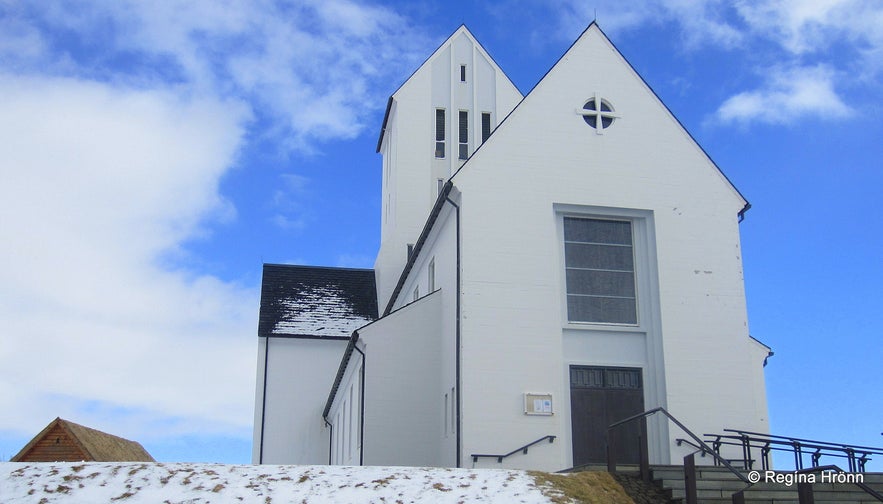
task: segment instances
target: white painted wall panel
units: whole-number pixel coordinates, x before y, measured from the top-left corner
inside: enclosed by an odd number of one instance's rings
[[[365,415],[365,434],[363,442],[363,456],[365,465],[444,466],[436,434],[442,430],[443,405],[437,393],[440,387],[440,364],[437,358],[437,343],[440,337],[441,296],[437,293],[425,297],[362,329],[359,336],[366,352]]]
[[[430,261],[434,261],[436,274],[436,295],[441,297],[441,302],[438,337],[431,343],[435,346],[434,360],[438,363],[439,380],[434,394],[440,404],[444,404],[444,395],[448,394],[449,411],[446,415],[441,409],[442,418],[442,428],[430,435],[438,446],[440,466],[457,466],[456,456],[457,438],[456,412],[458,399],[456,376],[457,240],[457,214],[454,206],[448,202],[440,213],[433,230],[429,235],[417,258],[395,307],[399,308],[411,302],[411,293],[418,287],[423,295],[429,294],[428,281],[428,268]]]
[[[566,435],[569,411],[560,407],[555,416],[540,419],[525,417],[513,400],[526,390],[549,390],[561,407],[570,388],[563,370],[579,347],[583,353],[575,359],[609,366],[617,362],[644,362],[654,370],[645,383],[645,407],[664,406],[699,433],[734,427],[766,431],[765,412],[760,412],[759,364],[748,337],[737,219],[744,202],[596,28],[589,31],[453,180],[462,193],[463,347],[464,452],[508,451],[544,434]],[[590,350],[610,334],[590,328],[572,330],[563,317],[563,283],[560,236],[556,232],[556,204],[643,211],[652,216],[655,260],[651,264],[650,298],[640,302],[650,310],[637,332],[647,334],[643,348],[626,345],[617,358]],[[600,136],[576,111],[597,91],[622,116]],[[520,464],[526,467],[557,469],[570,465],[570,448],[565,441],[545,455],[526,456]],[[665,447],[655,448],[656,461],[668,458]]]
[[[257,387],[253,463],[259,463],[261,444],[261,412],[264,411],[262,464],[324,464],[328,462],[328,432],[322,419],[322,412],[347,342],[340,340],[331,340],[284,338],[260,338]],[[266,402],[263,398],[264,370],[264,353],[269,346],[269,353],[267,361]]]
[[[348,362],[345,372],[328,413],[328,421],[331,425],[329,429],[331,438],[330,450],[331,454],[330,464],[354,466],[361,464],[362,434],[361,430],[362,404],[362,369],[363,363],[361,355],[358,351],[354,351]]]

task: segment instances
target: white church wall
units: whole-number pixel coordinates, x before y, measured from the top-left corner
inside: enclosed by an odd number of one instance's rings
[[[257,393],[252,463],[277,464],[328,464],[328,432],[322,419],[322,412],[347,342],[342,340],[275,338],[259,338]],[[264,372],[266,368],[266,389],[264,389]]]
[[[556,470],[570,465],[568,383],[562,371],[571,360],[609,366],[618,362],[643,364],[645,380],[645,408],[665,406],[697,433],[713,432],[729,426],[761,431],[767,430],[765,413],[759,406],[759,363],[748,336],[737,217],[745,203],[598,31],[590,29],[453,181],[462,192],[463,344],[463,407],[468,423],[463,433],[464,459],[470,453],[504,453],[548,433],[562,436],[552,449],[512,459],[511,465]],[[637,327],[566,323],[561,239],[556,231],[560,217],[556,204],[620,210],[625,218],[638,211],[652,216],[656,252],[648,258],[651,272],[638,302],[643,316]],[[620,118],[600,136],[576,111],[596,93],[610,102]],[[552,392],[557,409],[551,417],[529,417],[522,413],[520,398],[524,391]],[[597,350],[599,341],[610,337],[624,339],[616,359]],[[653,457],[659,462],[669,457],[666,447],[656,447]],[[631,341],[644,337],[644,347]],[[671,438],[682,436],[671,430]]]
[[[442,427],[443,405],[437,395],[440,385],[440,363],[437,357],[437,342],[441,336],[441,295],[438,291],[404,307],[360,330],[360,342],[364,343],[366,376],[365,389],[363,455],[365,465],[445,466],[447,461],[442,460],[440,447],[437,440]]]
[[[360,465],[362,444],[361,415],[362,390],[361,385],[363,361],[359,352],[354,350],[329,411],[327,421],[332,425],[329,429],[330,435],[330,465]]]
[[[752,357],[749,361],[753,366],[751,376],[752,382],[751,387],[755,392],[753,396],[755,404],[754,418],[766,418],[768,411],[768,406],[764,371],[767,360],[771,355],[770,348],[751,338]],[[763,432],[768,432],[768,423],[764,423],[766,428]]]
[[[439,447],[441,465],[456,466],[457,421],[456,416],[458,399],[456,377],[456,327],[457,279],[457,217],[456,210],[450,203],[446,203],[439,215],[432,229],[419,252],[414,264],[394,307],[398,309],[413,301],[413,294],[416,289],[421,297],[436,291],[441,300],[439,336],[433,343],[436,347],[435,358],[439,365],[439,376],[438,389],[434,392],[439,403],[445,405],[440,420],[441,429],[433,434]],[[433,272],[434,289],[430,289],[430,264]],[[452,199],[456,198],[457,194],[451,194]]]
[[[378,306],[385,307],[407,259],[407,245],[416,241],[431,207],[427,191],[430,184],[428,159],[432,154],[432,117],[429,108],[429,76],[427,72],[419,71],[395,95],[395,117],[387,126],[389,133],[384,134],[384,142],[388,147],[383,156],[389,156],[389,172],[391,180],[387,185],[389,192],[386,196],[389,209],[386,224],[387,232],[383,235],[375,266],[378,289]],[[402,118],[407,118],[407,125],[401,126]]]

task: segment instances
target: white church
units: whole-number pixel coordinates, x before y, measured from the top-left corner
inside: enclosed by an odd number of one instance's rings
[[[390,96],[376,146],[382,157],[382,240],[373,270],[265,264],[261,297],[253,462],[268,464],[398,465],[454,467],[511,467],[554,471],[605,460],[605,431],[612,422],[662,406],[699,435],[731,428],[768,433],[764,367],[771,349],[749,336],[741,257],[739,222],[750,205],[596,24],[592,23],[525,97],[464,25],[458,29]],[[662,418],[650,419],[646,439],[651,463],[676,463],[692,449],[675,443],[683,434]],[[637,455],[624,447],[619,459],[628,462]],[[616,434],[626,439],[636,426]]]

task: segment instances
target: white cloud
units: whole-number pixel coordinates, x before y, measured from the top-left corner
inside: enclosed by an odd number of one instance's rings
[[[738,46],[742,41],[743,33],[727,22],[725,16],[730,3],[723,0],[640,0],[625,2],[618,0],[603,0],[593,3],[571,0],[561,0],[558,5],[562,10],[560,19],[565,28],[562,35],[569,38],[573,32],[580,32],[589,21],[596,18],[603,29],[611,33],[633,29],[649,24],[671,24],[680,30],[686,47],[695,48],[707,43],[726,48]]]
[[[716,114],[719,121],[726,123],[790,123],[807,116],[814,116],[823,121],[846,118],[853,115],[854,111],[844,103],[834,90],[835,74],[831,69],[823,66],[806,68],[794,68],[786,70],[774,70],[760,89],[753,91],[743,92],[729,98],[721,105]]]
[[[310,179],[304,176],[291,173],[279,175],[279,181],[272,197],[271,202],[274,213],[271,220],[277,227],[289,231],[299,231],[305,229],[312,217],[308,207],[304,202],[309,198],[308,191]]]
[[[880,75],[883,71],[883,2],[877,0],[740,0],[734,3],[721,0],[642,0],[634,2],[603,1],[590,4],[569,0],[560,0],[557,5],[565,34],[577,31],[597,13],[600,25],[609,32],[625,31],[650,25],[669,26],[679,31],[685,50],[728,50],[728,59],[751,61],[747,68],[761,79],[751,89],[737,92],[724,100],[714,118],[725,123],[753,121],[784,123],[803,117],[812,116],[825,119],[849,117],[854,114],[848,99],[850,91],[862,87],[880,90]]]
[[[317,142],[357,136],[398,79],[427,53],[430,39],[391,9],[342,0],[273,1],[269,0],[73,1],[28,2],[0,0],[0,181],[0,212],[6,239],[0,245],[0,401],[0,429],[29,433],[58,414],[95,426],[128,424],[129,428],[107,430],[139,438],[212,432],[249,436],[253,407],[257,289],[171,266],[189,241],[206,233],[209,224],[235,216],[235,209],[219,194],[219,181],[236,163],[236,155],[249,139],[270,140],[284,150],[315,151]],[[270,198],[278,225],[289,228],[304,227],[308,214],[303,208],[305,178],[283,175],[282,191]]]
[[[348,0],[313,0],[294,2],[264,0],[143,2],[138,0],[96,1],[67,4],[60,2],[20,9],[19,19],[36,19],[53,29],[63,29],[84,45],[104,45],[100,58],[70,48],[44,31],[40,63],[57,71],[151,86],[172,84],[199,95],[233,96],[248,102],[260,118],[272,120],[277,139],[284,139],[289,148],[310,152],[316,141],[354,137],[365,128],[367,115],[384,104],[384,95],[398,78],[429,50],[430,39],[389,8],[359,4]],[[107,74],[107,61],[118,63],[131,59],[126,72]],[[14,39],[20,45],[23,35]]]
[[[58,415],[82,418],[93,404],[104,410],[125,410],[139,418],[142,434],[150,434],[147,424],[162,418],[180,418],[191,433],[206,428],[240,432],[250,426],[254,357],[253,328],[257,295],[254,289],[162,266],[163,260],[210,219],[229,214],[229,206],[218,194],[218,179],[234,164],[249,113],[241,104],[213,99],[184,99],[169,92],[132,90],[76,79],[0,76],[0,180],[0,214],[4,215],[4,239],[0,247],[0,400],[5,412],[0,418],[0,429],[28,432]]]
[[[768,0],[753,0],[749,2],[744,0],[737,3],[738,12],[752,30],[778,40],[781,45],[792,53],[804,53],[826,49],[832,41],[841,38],[849,40],[876,43],[883,41],[883,27],[879,22],[883,13],[883,6],[876,0],[795,0],[784,2]]]

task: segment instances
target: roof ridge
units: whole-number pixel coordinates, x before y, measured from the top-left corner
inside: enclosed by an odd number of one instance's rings
[[[340,267],[336,266],[308,265],[277,263],[263,263],[264,267],[298,268],[311,269],[339,270],[344,271],[351,271],[374,272],[373,268]]]

